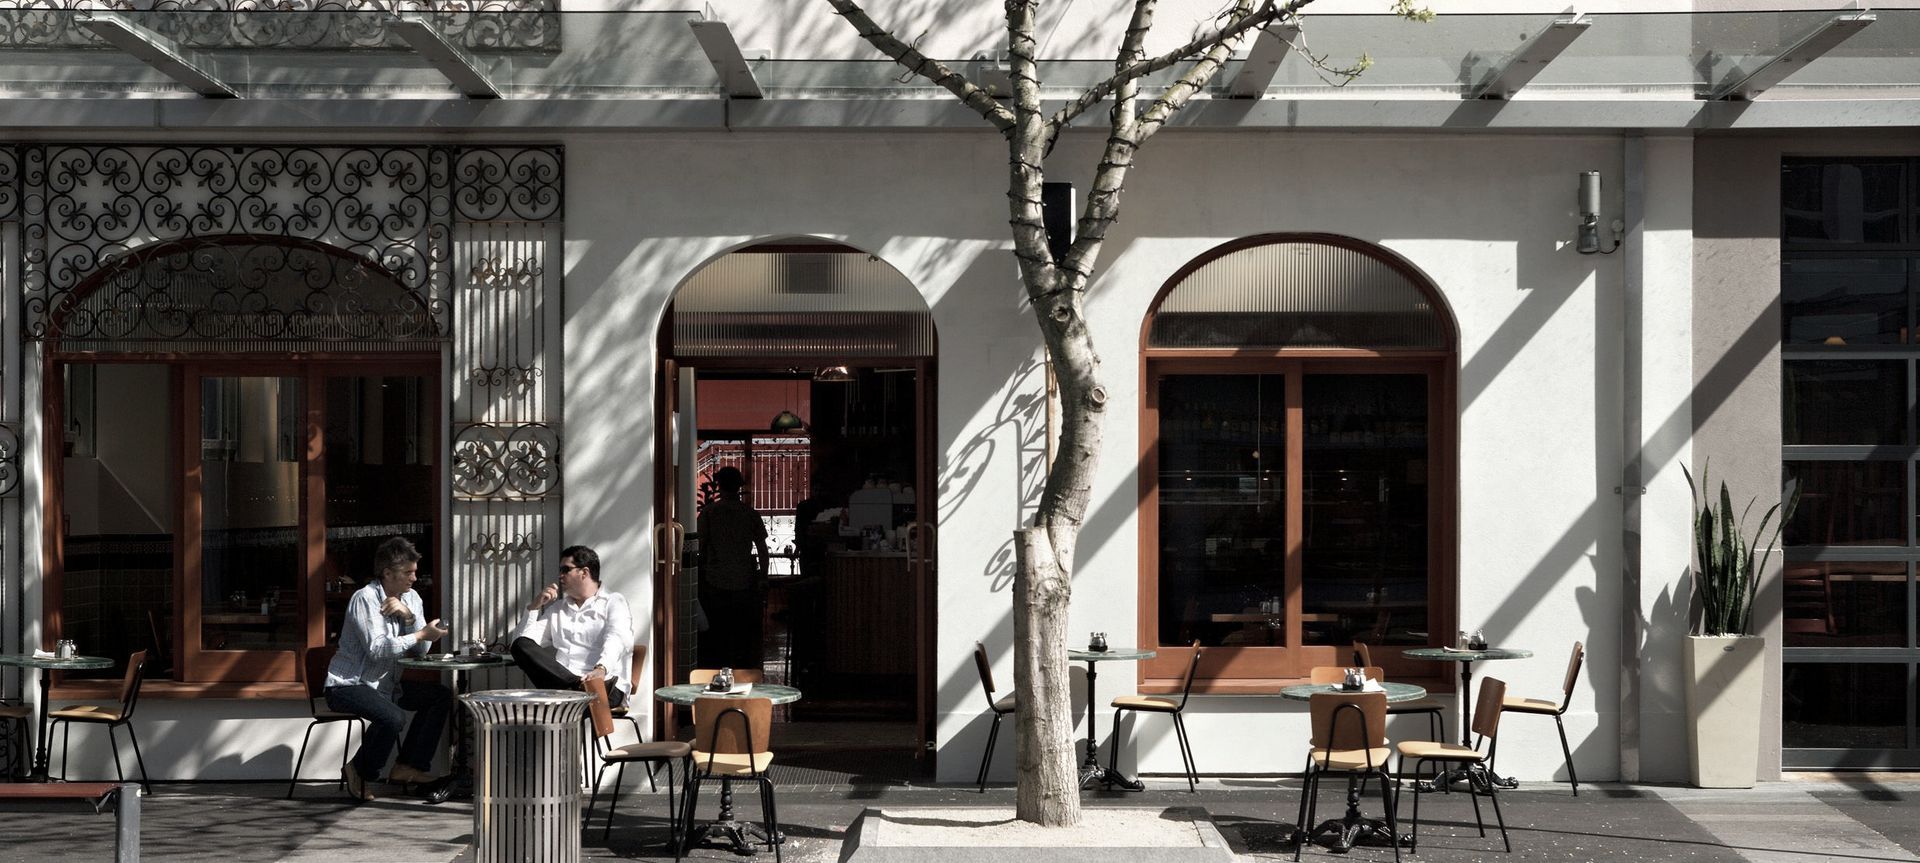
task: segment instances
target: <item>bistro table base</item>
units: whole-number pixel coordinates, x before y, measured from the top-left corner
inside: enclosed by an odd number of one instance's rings
[[[1084,788],[1096,782],[1101,784],[1110,790],[1116,788],[1126,791],[1135,792],[1143,791],[1145,787],[1142,781],[1128,776],[1116,770],[1111,770],[1096,763],[1084,763],[1080,770],[1080,787]]]
[[[1333,835],[1335,839],[1329,849],[1337,853],[1345,853],[1364,840],[1370,844],[1391,845],[1396,842],[1401,845],[1411,847],[1413,838],[1408,834],[1395,834],[1385,821],[1363,816],[1359,808],[1359,777],[1349,777],[1347,810],[1342,817],[1324,821],[1310,830],[1296,835],[1298,843],[1309,843],[1324,835]]]

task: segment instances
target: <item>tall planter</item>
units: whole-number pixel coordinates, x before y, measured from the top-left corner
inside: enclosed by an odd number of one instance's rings
[[[1755,784],[1758,767],[1760,717],[1764,682],[1765,638],[1746,635],[1688,636],[1685,657],[1685,693],[1689,723],[1691,784],[1703,788],[1749,788]]]

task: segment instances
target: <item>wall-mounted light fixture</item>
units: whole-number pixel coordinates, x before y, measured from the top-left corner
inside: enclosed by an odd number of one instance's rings
[[[1595,170],[1580,174],[1578,189],[1578,204],[1580,216],[1576,250],[1582,254],[1611,254],[1619,249],[1624,235],[1624,223],[1617,218],[1611,224],[1614,240],[1612,248],[1602,249],[1600,245],[1599,224],[1601,213],[1601,174]]]

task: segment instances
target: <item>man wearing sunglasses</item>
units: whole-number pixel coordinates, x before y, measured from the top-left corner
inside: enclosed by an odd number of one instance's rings
[[[630,606],[621,594],[601,587],[600,558],[590,547],[574,546],[562,550],[557,581],[547,584],[528,606],[528,614],[510,648],[514,660],[536,688],[581,690],[583,680],[593,678],[605,680],[611,707],[622,706],[631,692],[630,670],[634,630]]]

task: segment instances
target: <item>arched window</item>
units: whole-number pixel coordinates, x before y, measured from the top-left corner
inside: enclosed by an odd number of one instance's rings
[[[1210,685],[1225,691],[1240,683],[1299,677],[1315,665],[1348,664],[1351,642],[1369,642],[1376,662],[1398,667],[1400,648],[1448,643],[1453,627],[1454,329],[1433,287],[1406,263],[1374,245],[1323,235],[1276,235],[1239,240],[1208,253],[1169,280],[1147,317],[1142,339],[1142,641],[1160,650],[1147,672],[1149,679],[1176,680],[1185,668],[1185,646],[1196,640],[1222,657]],[[1407,662],[1397,675],[1435,674],[1432,663]]]

